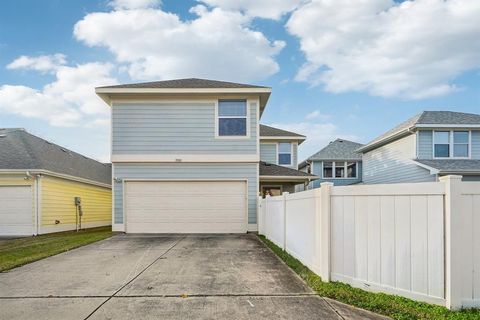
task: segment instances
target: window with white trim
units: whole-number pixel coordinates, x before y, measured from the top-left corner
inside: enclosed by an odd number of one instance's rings
[[[434,146],[433,148],[434,158],[469,158],[470,142],[470,131],[434,131]]]
[[[354,161],[334,161],[336,162],[328,161],[323,161],[323,179],[335,179],[350,178],[352,179],[357,178],[358,167],[358,163]]]
[[[470,138],[469,133],[468,131],[453,131],[453,157],[461,157],[465,158],[469,156],[469,142]]]
[[[323,178],[333,178],[333,162],[323,162]]]
[[[292,148],[291,143],[287,143],[281,142],[283,143],[278,143],[278,164],[281,165],[291,165],[292,163],[292,154],[291,152]]]
[[[218,125],[218,136],[234,136],[238,137],[247,136],[247,105],[246,100],[219,100],[218,105],[218,117],[217,121]]]

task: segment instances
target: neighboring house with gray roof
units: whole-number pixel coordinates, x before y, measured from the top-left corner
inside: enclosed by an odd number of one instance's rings
[[[462,175],[464,180],[480,181],[480,115],[476,114],[446,111],[425,111],[416,115],[380,136],[356,151],[362,153],[363,167],[363,183],[393,183],[437,181],[439,176],[450,174],[457,174]]]
[[[45,233],[73,230],[80,226],[84,228],[111,225],[111,165],[99,162],[31,134],[20,128],[0,129],[0,235],[33,235]],[[75,205],[75,197],[81,197],[79,206]],[[82,218],[77,214],[82,211]]]
[[[301,135],[277,128],[261,125],[260,121],[272,89],[268,87],[204,79],[178,79],[171,80],[103,87],[96,88],[96,93],[111,107],[112,119],[112,149],[114,216],[113,230],[131,233],[193,232],[198,233],[240,233],[257,230],[257,203],[259,194],[279,194],[284,191],[294,191],[294,185],[312,180],[315,176],[298,171],[297,148],[306,138]]]
[[[308,158],[299,165],[299,170],[316,175],[319,179],[309,183],[307,187],[309,189],[320,187],[320,183],[325,182],[331,182],[335,185],[346,185],[355,184],[361,182],[362,172],[362,154],[355,151],[364,145],[344,139],[336,139],[328,144],[327,146]],[[305,189],[301,186],[298,186],[296,191]]]

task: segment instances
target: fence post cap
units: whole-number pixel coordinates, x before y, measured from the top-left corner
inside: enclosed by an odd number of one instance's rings
[[[460,175],[445,175],[447,176],[443,176],[439,177],[440,182],[441,181],[456,180],[461,180],[462,178],[462,176]]]
[[[287,195],[291,193],[288,192],[283,192],[282,195]]]
[[[324,182],[320,183],[320,187],[321,186],[329,187],[334,186],[334,183],[330,182]]]

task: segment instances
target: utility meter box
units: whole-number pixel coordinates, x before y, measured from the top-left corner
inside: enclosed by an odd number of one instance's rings
[[[81,197],[76,197],[74,198],[75,204],[76,206],[80,206],[81,204]]]

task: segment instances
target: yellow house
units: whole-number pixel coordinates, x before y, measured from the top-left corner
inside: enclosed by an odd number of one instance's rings
[[[0,236],[10,236],[33,235],[102,226],[111,225],[112,209],[111,186],[111,165],[99,162],[42,139],[27,132],[23,129],[0,129]]]

